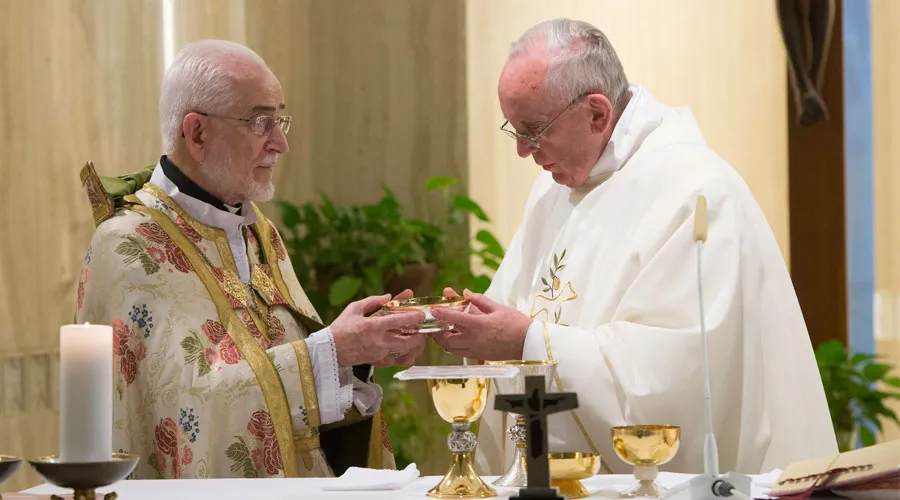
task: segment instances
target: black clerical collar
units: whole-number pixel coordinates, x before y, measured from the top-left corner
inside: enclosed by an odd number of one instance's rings
[[[165,175],[183,194],[207,203],[218,209],[225,211],[232,212],[223,202],[202,188],[184,174],[167,156],[163,155],[160,159],[160,164]],[[240,205],[235,206],[240,209]]]

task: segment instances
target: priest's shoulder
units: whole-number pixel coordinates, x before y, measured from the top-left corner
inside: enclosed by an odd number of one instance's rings
[[[147,214],[136,211],[125,206],[116,208],[112,216],[105,219],[95,228],[91,242],[94,247],[110,240],[119,240],[125,238],[130,235],[137,233],[139,225],[147,223],[153,223],[152,218]]]

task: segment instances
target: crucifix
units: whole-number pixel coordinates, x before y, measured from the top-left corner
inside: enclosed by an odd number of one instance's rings
[[[566,498],[557,494],[557,489],[550,487],[550,479],[548,453],[547,415],[578,408],[577,393],[545,393],[546,382],[544,376],[527,376],[525,382],[525,394],[498,395],[495,399],[495,410],[516,413],[526,419],[526,435],[527,451],[526,455],[527,487],[520,489],[518,496],[512,496],[511,500],[521,499],[538,500],[560,500]]]

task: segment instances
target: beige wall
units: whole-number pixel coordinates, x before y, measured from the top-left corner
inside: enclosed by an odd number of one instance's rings
[[[895,376],[900,376],[900,197],[900,143],[897,139],[900,135],[900,33],[896,29],[900,22],[900,3],[893,0],[872,0],[872,49],[874,121],[875,232],[876,318],[877,353],[896,366]],[[884,440],[900,439],[900,428],[894,423],[885,423]],[[900,401],[894,401],[889,405],[900,415]]]
[[[0,209],[4,234],[0,245],[0,452],[32,457],[58,452],[57,359],[59,325],[72,322],[76,281],[93,226],[86,197],[78,181],[79,170],[86,160],[92,160],[106,173],[122,173],[140,168],[153,160],[159,149],[157,110],[158,83],[162,68],[159,49],[159,7],[155,1],[96,1],[44,0],[38,1],[0,0],[0,16],[6,27],[0,35]],[[38,483],[38,477],[26,466],[10,481],[0,486],[2,492]]]
[[[507,244],[516,229],[531,185],[540,171],[533,161],[517,158],[513,141],[497,130],[503,119],[496,99],[496,82],[512,41],[533,24],[556,17],[570,17],[591,22],[607,34],[619,54],[630,81],[644,85],[663,103],[691,108],[711,145],[743,175],[760,203],[786,257],[789,253],[786,110],[786,64],[774,3],[755,0],[682,0],[664,3],[657,0],[632,0],[628,2],[613,0],[468,0],[466,17],[469,125],[469,165],[472,195],[483,204],[502,243]]]

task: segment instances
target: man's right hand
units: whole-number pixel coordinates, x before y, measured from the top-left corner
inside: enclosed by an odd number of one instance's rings
[[[331,325],[336,350],[338,365],[342,367],[364,364],[380,364],[387,358],[401,359],[414,352],[420,352],[426,337],[417,334],[404,335],[397,332],[400,327],[418,324],[425,320],[425,314],[420,311],[387,315],[370,316],[391,299],[390,293],[382,296],[372,296],[349,304],[335,321]]]

